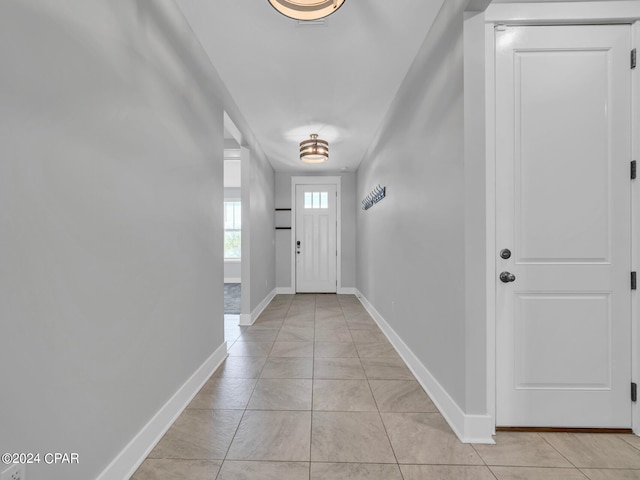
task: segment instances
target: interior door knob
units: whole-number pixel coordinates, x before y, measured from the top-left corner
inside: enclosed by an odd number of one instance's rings
[[[514,282],[516,278],[515,275],[509,272],[505,271],[502,271],[499,276],[500,280],[504,283],[507,283]]]

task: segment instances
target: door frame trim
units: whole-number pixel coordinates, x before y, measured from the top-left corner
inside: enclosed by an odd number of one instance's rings
[[[486,213],[487,251],[486,304],[487,322],[486,326],[487,342],[487,410],[492,419],[494,435],[495,432],[497,408],[496,401],[497,390],[496,367],[496,316],[495,258],[496,247],[496,162],[495,147],[496,137],[495,106],[496,102],[495,81],[495,41],[494,30],[497,25],[524,25],[617,24],[629,24],[631,28],[631,46],[640,49],[640,0],[630,1],[589,2],[586,6],[583,2],[571,2],[544,4],[492,4],[485,11],[485,92],[486,119],[485,123],[486,145]],[[640,371],[640,306],[637,293],[632,292],[631,301],[632,362],[631,369],[632,381],[638,382]],[[636,180],[631,186],[631,233],[632,237],[631,270],[637,270],[640,266],[640,210],[637,206],[640,199]],[[635,70],[631,70],[632,132],[640,126],[640,77]],[[632,403],[632,428],[635,435],[640,435],[640,402]],[[640,140],[632,134],[631,160],[640,157]]]
[[[296,292],[296,266],[295,249],[296,227],[296,187],[299,185],[335,185],[337,194],[336,203],[336,246],[337,250],[336,263],[336,294],[342,293],[341,268],[342,259],[341,236],[341,176],[292,176],[291,179],[291,282],[293,294]]]

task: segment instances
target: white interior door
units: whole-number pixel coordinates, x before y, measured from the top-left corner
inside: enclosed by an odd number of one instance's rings
[[[296,185],[296,242],[294,246],[296,250],[296,292],[337,293],[337,216],[336,185]]]
[[[512,27],[496,32],[496,193],[497,249],[510,249],[511,256],[505,259],[496,251],[496,277],[505,271],[503,281],[497,278],[497,426],[629,428],[631,424],[631,334],[630,253],[631,249],[630,110],[630,27],[626,25]]]

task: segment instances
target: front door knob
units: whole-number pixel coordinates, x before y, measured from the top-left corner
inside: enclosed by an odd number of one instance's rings
[[[509,272],[505,271],[504,271],[502,272],[501,272],[499,277],[500,279],[503,283],[507,283],[514,282],[516,278],[515,275]]]

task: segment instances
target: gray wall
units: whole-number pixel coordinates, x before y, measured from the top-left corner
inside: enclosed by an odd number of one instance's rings
[[[377,183],[387,187],[387,197],[367,211],[358,210],[358,288],[398,334],[462,409],[466,409],[466,350],[470,342],[466,337],[465,296],[466,262],[465,253],[466,239],[465,141],[463,43],[463,0],[446,1],[406,77],[376,137],[357,173],[357,198],[364,197]],[[482,411],[486,386],[475,397],[482,399],[473,406]],[[483,358],[479,358],[478,371],[482,373]],[[485,182],[484,175],[476,181]],[[475,342],[485,342],[480,336]]]
[[[94,479],[223,341],[222,180],[223,134],[223,109],[229,113],[252,151],[255,216],[264,215],[253,230],[256,237],[273,235],[273,173],[229,95],[175,4],[167,0],[130,2],[6,0],[0,3],[0,244],[0,317],[2,321],[0,360],[0,452],[79,452],[79,466],[27,466],[28,480]],[[275,285],[273,241],[255,248],[256,297]]]
[[[254,150],[251,154],[249,188],[248,187],[250,214],[250,257],[248,261],[250,270],[250,310],[242,313],[252,313],[267,296],[271,294],[276,287],[275,244],[275,219],[274,215],[275,203],[275,174],[271,166],[266,160],[256,162]],[[243,300],[246,292],[244,282],[243,284]],[[243,186],[247,177],[243,172]],[[243,264],[247,261],[243,256]],[[243,228],[243,236],[246,229]]]
[[[278,288],[288,288],[292,287],[291,276],[291,230],[276,230],[276,284]],[[280,172],[277,172],[275,176],[275,208],[291,208],[291,178],[292,174]],[[293,219],[291,219],[289,225],[293,225]]]
[[[338,173],[327,173],[326,176],[341,176],[341,206],[342,228],[341,243],[342,248],[341,271],[341,287],[346,288],[356,287],[356,174],[349,172],[342,172]],[[283,288],[292,287],[291,276],[291,230],[276,230],[276,285]],[[291,176],[312,176],[306,173],[277,172],[275,178],[275,189],[276,193],[275,208],[291,208]]]

